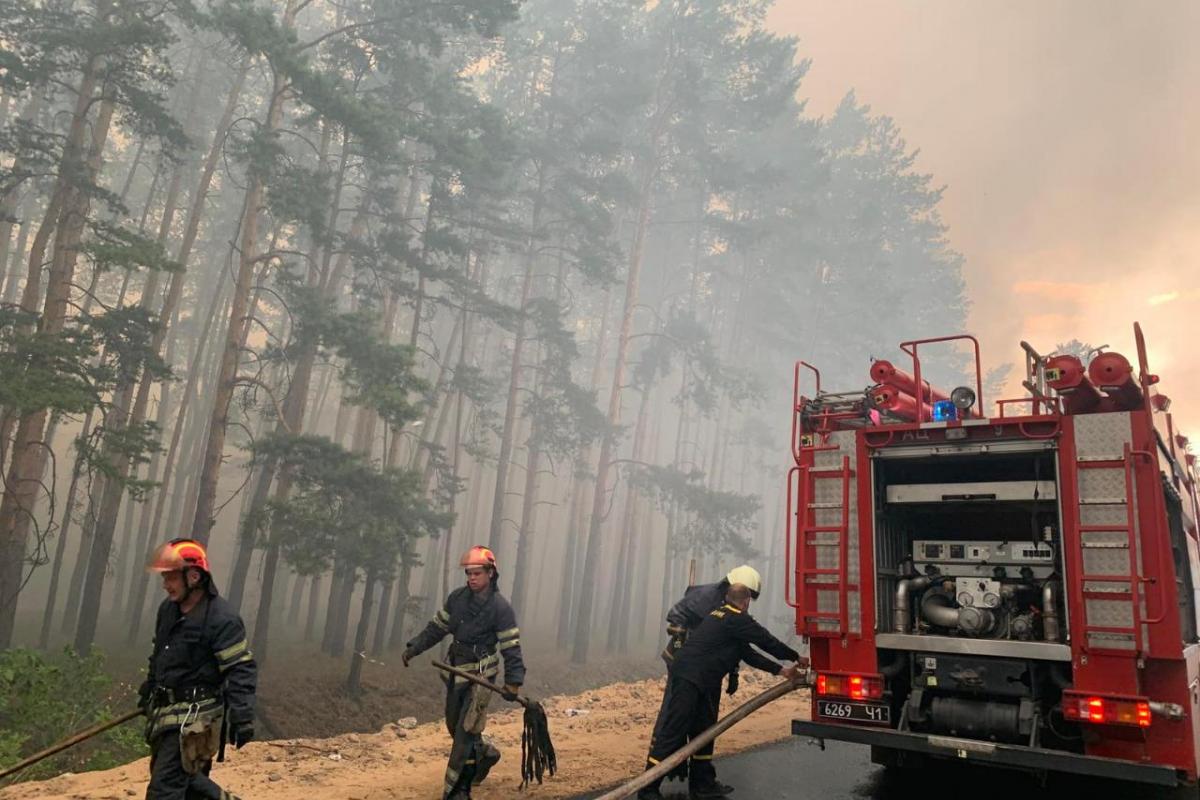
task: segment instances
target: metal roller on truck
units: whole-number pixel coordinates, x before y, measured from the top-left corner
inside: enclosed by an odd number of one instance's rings
[[[1119,353],[1105,352],[1086,363],[1072,355],[1042,356],[1023,341],[1026,397],[984,404],[978,341],[966,335],[901,343],[902,360],[873,362],[867,391],[827,393],[816,368],[798,361],[794,377],[791,447],[794,463],[787,474],[787,594],[799,633],[808,641],[815,680],[810,718],[793,721],[796,735],[870,745],[873,761],[893,767],[935,766],[951,758],[1045,773],[1079,773],[1163,785],[1196,784],[1200,759],[1200,642],[1197,635],[1198,507],[1195,460],[1174,421],[1158,376],[1150,373],[1142,330],[1135,323],[1136,367]],[[922,378],[922,361],[938,345],[968,342],[974,350],[975,385],[942,392]],[[800,392],[815,382],[811,398]]]

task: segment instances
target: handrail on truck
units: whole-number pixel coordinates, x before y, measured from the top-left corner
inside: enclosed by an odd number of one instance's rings
[[[974,336],[967,334],[955,335],[916,340],[900,343],[900,349],[912,357],[914,384],[919,396],[923,391],[923,386],[920,361],[918,353],[918,346],[922,344],[929,344],[956,341],[970,341],[974,347],[976,378],[976,394],[977,406],[982,411],[986,406],[983,390],[980,348],[979,342]],[[917,423],[926,422],[923,405],[918,396],[917,411]]]

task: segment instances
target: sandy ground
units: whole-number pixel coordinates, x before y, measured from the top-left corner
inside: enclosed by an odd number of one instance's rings
[[[407,729],[394,722],[375,734],[350,734],[328,739],[301,739],[252,743],[240,751],[229,750],[226,763],[215,766],[213,778],[242,798],[358,800],[435,800],[441,796],[442,776],[450,742],[442,723],[430,723]],[[564,798],[621,781],[643,768],[651,726],[661,700],[662,679],[612,685],[575,695],[544,699],[558,758],[559,774],[522,792],[518,790],[521,720],[519,711],[501,701],[490,718],[486,734],[502,750],[503,758],[484,784],[472,793],[481,800],[515,800],[519,798]],[[111,798],[117,800],[144,796],[148,759],[113,770],[62,776],[42,782],[19,784],[0,791],[0,800]],[[718,740],[717,755],[727,754],[789,737],[791,719],[808,709],[808,692],[798,691],[770,705],[740,723]],[[778,680],[764,674],[746,672],[735,697],[723,696],[723,714]]]

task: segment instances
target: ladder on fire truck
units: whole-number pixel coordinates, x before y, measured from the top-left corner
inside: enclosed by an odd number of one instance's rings
[[[816,467],[819,454],[840,452],[838,447],[813,444],[811,437],[802,437],[800,448],[794,451],[796,465],[789,471],[787,491],[787,523],[785,565],[785,594],[788,604],[799,611],[801,635],[819,638],[841,638],[849,635],[849,593],[859,588],[849,582],[851,495],[852,472],[848,455],[842,455],[839,466]],[[793,541],[796,549],[795,568],[791,569]],[[796,597],[794,601],[791,583],[793,576],[796,582]],[[825,486],[832,483],[832,491],[826,491]]]
[[[1141,576],[1135,506],[1135,459],[1140,454],[1125,442],[1121,459],[1105,456],[1076,458],[1075,463],[1079,488],[1079,534],[1081,574],[1080,593],[1083,600],[1083,648],[1091,654],[1143,659],[1145,655],[1144,625],[1159,621],[1143,617],[1141,585],[1147,581]],[[1107,494],[1084,491],[1089,483],[1110,487]],[[1125,558],[1111,557],[1124,552]]]

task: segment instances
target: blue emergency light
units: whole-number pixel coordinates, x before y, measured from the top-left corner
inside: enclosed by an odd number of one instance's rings
[[[932,409],[932,417],[933,421],[953,421],[958,419],[958,409],[954,402],[950,400],[942,400],[934,403]]]

